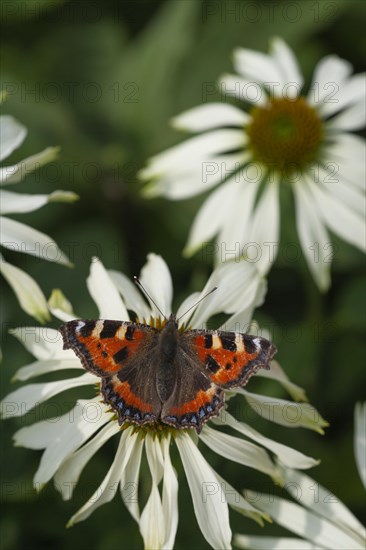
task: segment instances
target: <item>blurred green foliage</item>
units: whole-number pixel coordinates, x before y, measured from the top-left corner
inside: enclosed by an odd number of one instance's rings
[[[357,73],[363,69],[365,5],[363,1],[224,1],[214,0],[126,1],[4,0],[1,6],[3,29],[1,86],[8,94],[2,111],[11,114],[28,127],[29,135],[22,147],[8,161],[17,161],[49,145],[61,146],[60,161],[28,177],[14,190],[47,193],[59,188],[76,191],[82,199],[75,205],[52,204],[35,213],[14,217],[52,236],[76,265],[72,270],[34,258],[8,253],[7,258],[33,275],[47,295],[58,286],[71,301],[78,316],[96,316],[97,311],[86,291],[85,281],[92,256],[99,255],[106,267],[120,270],[131,276],[139,272],[149,250],[162,254],[171,268],[174,279],[176,303],[203,284],[211,270],[210,260],[198,256],[187,261],[180,256],[192,220],[204,196],[176,203],[159,199],[145,202],[140,196],[141,185],[135,176],[148,157],[183,138],[169,128],[169,118],[187,108],[220,98],[215,79],[223,72],[232,72],[231,57],[233,47],[242,46],[267,51],[269,37],[279,34],[295,49],[308,82],[315,64],[323,55],[334,53],[351,61]],[[320,296],[303,262],[290,262],[283,252],[270,274],[267,300],[256,316],[259,322],[272,329],[280,363],[293,381],[305,387],[311,401],[331,424],[324,437],[301,430],[289,430],[258,420],[255,426],[267,435],[323,460],[310,474],[333,491],[361,518],[364,498],[353,459],[353,409],[355,401],[363,398],[365,356],[362,336],[365,328],[365,289],[362,277],[364,266],[362,254],[337,239],[332,274],[333,283],[328,295]],[[68,530],[64,527],[69,517],[90,495],[103,478],[113,457],[114,443],[109,441],[88,466],[72,501],[63,502],[50,483],[39,496],[32,489],[32,478],[40,457],[40,452],[11,448],[11,435],[17,428],[36,419],[30,414],[29,419],[2,423],[2,509],[0,550],[42,548],[69,549],[90,547],[99,550],[142,547],[138,530],[119,498],[97,510],[92,518]],[[15,370],[33,359],[6,333],[9,327],[35,324],[19,307],[8,286],[2,292],[2,334],[3,338],[2,395],[13,389],[9,381]],[[207,548],[197,526],[181,465],[176,459],[180,482],[180,518],[176,548]],[[258,473],[231,464],[207,450],[206,456],[221,475],[238,488],[273,490],[268,480]],[[283,243],[297,241],[291,203],[281,221]],[[232,512],[232,532],[265,534],[259,527]],[[272,393],[279,389],[262,380],[254,380],[252,389]],[[142,493],[148,495],[149,479],[146,467],[143,471]],[[283,533],[282,529],[272,525],[266,532]],[[86,397],[83,389],[71,397]]]

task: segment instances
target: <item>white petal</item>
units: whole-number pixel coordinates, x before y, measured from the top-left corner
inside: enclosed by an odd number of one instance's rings
[[[294,428],[303,427],[314,430],[321,434],[325,433],[322,428],[328,426],[328,423],[322,418],[317,410],[308,403],[296,403],[286,400],[252,393],[240,388],[235,390],[235,393],[243,394],[249,404],[260,416],[278,424],[288,427]]]
[[[290,468],[305,469],[312,467],[318,464],[320,462],[300,452],[287,446],[277,442],[264,436],[245,423],[239,422],[226,411],[225,410],[219,418],[219,423],[226,424],[245,436],[253,440],[273,452],[284,465]]]
[[[198,301],[200,297],[200,293],[198,292],[194,292],[189,296],[185,299],[183,301],[180,305],[177,311],[176,315],[177,319],[184,316],[189,311],[195,306]]]
[[[63,350],[63,340],[61,334],[58,330],[48,327],[35,327],[27,326],[25,327],[18,327],[9,331],[9,333],[16,337],[25,347],[30,353],[40,360],[47,359],[68,360],[75,359],[75,353],[71,350]]]
[[[325,291],[330,287],[330,270],[332,253],[331,242],[326,229],[312,197],[306,185],[301,181],[296,181],[293,185],[296,211],[296,224],[299,238],[306,261],[311,272],[320,290]]]
[[[133,449],[137,438],[139,438],[138,434],[132,434],[132,428],[127,428],[123,432],[112,464],[102,483],[84,505],[73,515],[68,524],[69,526],[84,520],[88,517],[99,507],[105,503],[110,502],[113,498],[117,490],[121,475],[125,465],[130,458]]]
[[[337,131],[360,130],[365,126],[366,120],[366,111],[365,102],[363,101],[354,104],[343,111],[327,122],[327,130]]]
[[[137,285],[130,280],[127,276],[120,272],[112,270],[108,270],[108,273],[115,286],[121,294],[127,310],[131,310],[135,312],[140,320],[144,319],[146,320],[151,316],[151,311],[141,293],[137,288]]]
[[[275,37],[271,42],[271,53],[280,69],[283,76],[283,80],[285,83],[285,89],[281,90],[282,94],[294,99],[299,94],[303,84],[303,78],[295,56],[293,52],[285,42],[280,37]],[[295,86],[287,86],[287,84],[292,84]]]
[[[68,413],[41,421],[20,429],[13,435],[14,445],[18,447],[23,447],[35,450],[39,450],[44,449],[54,441],[57,433],[61,430],[70,425],[70,419],[73,418],[73,409]],[[59,412],[58,406],[54,411]]]
[[[255,374],[258,376],[270,379],[275,380],[281,384],[288,392],[294,401],[308,401],[306,394],[304,389],[297,385],[291,382],[277,361],[272,360],[270,370],[261,369]]]
[[[248,517],[253,520],[257,522],[261,526],[265,525],[262,518],[269,520],[268,516],[255,508],[226,481],[220,475],[216,473],[217,477],[221,484],[221,489],[229,506],[244,516]]]
[[[298,538],[282,537],[235,535],[234,539],[235,545],[240,548],[254,550],[266,550],[270,549],[273,550],[323,550],[322,546],[314,545],[307,541]]]
[[[316,205],[318,205],[319,211],[324,221],[332,231],[346,241],[362,250],[366,250],[365,229],[365,222],[364,218],[358,215],[334,197],[322,190],[319,186],[315,184],[307,177],[307,183],[312,194]]]
[[[77,317],[73,311],[72,305],[68,299],[64,295],[60,289],[53,289],[50,297],[48,301],[48,305],[51,312],[54,316],[64,322],[76,319]]]
[[[312,84],[307,98],[309,103],[320,109],[322,108],[323,101],[329,99],[329,95],[339,88],[350,74],[352,71],[352,65],[348,62],[334,55],[330,55],[321,59],[315,67]]]
[[[200,303],[194,313],[191,322],[192,327],[197,328],[204,328],[206,321],[215,314],[221,312],[230,314],[249,309],[253,306],[253,301],[256,300],[257,290],[261,280],[259,273],[253,265],[241,260],[240,262],[227,262],[216,268],[211,275],[201,293],[201,298],[216,286],[219,289]]]
[[[261,85],[249,78],[244,78],[240,76],[232,74],[224,74],[219,77],[220,90],[223,95],[241,100],[257,106],[262,107],[267,104],[268,98],[266,91],[261,86]],[[252,120],[250,116],[249,121]]]
[[[346,133],[342,133],[334,136],[332,144],[324,148],[324,163],[327,168],[327,161],[329,162],[328,169],[334,169],[337,175],[339,169],[340,175],[346,180],[360,189],[364,190],[365,186],[366,172],[366,142],[362,137]]]
[[[259,499],[257,498],[256,503],[257,507],[265,511],[280,525],[322,547],[337,550],[353,550],[357,549],[361,550],[364,547],[357,542],[355,538],[349,535],[341,528],[320,517],[300,506],[284,499],[269,495],[261,494]],[[258,493],[253,493],[247,492],[248,498],[252,495],[253,499],[258,496]]]
[[[165,534],[163,548],[169,550],[174,547],[174,543],[178,524],[178,484],[177,475],[172,465],[169,452],[170,442],[170,438],[164,438],[161,443],[164,460],[164,474],[162,500],[163,514],[165,521]]]
[[[12,184],[17,183],[24,179],[28,174],[38,169],[43,165],[52,161],[58,157],[59,147],[49,147],[41,152],[31,156],[16,164],[11,166],[2,167],[0,171],[0,184]]]
[[[97,306],[99,311],[100,318],[104,319],[128,321],[129,317],[126,307],[122,300],[118,291],[114,285],[108,273],[99,259],[93,258],[90,269],[90,273],[87,279],[87,286],[90,294]]]
[[[66,369],[77,369],[82,370],[83,368],[79,359],[75,357],[74,359],[65,360],[63,359],[54,359],[37,361],[21,368],[17,371],[12,380],[13,381],[24,381],[34,377],[43,375],[51,372],[55,372]]]
[[[336,93],[326,102],[325,102],[321,112],[322,117],[327,117],[349,105],[356,103],[360,103],[365,101],[365,73],[354,75],[345,81]]]
[[[147,262],[141,270],[140,277],[141,282],[162,312],[167,317],[169,316],[172,310],[173,286],[169,269],[162,257],[153,253],[149,253],[147,257]],[[154,304],[149,300],[151,308],[155,317],[160,317],[161,315]]]
[[[49,202],[70,202],[75,200],[79,197],[75,193],[64,191],[56,191],[50,194],[42,194],[34,195],[22,193],[16,193],[4,190],[0,190],[1,211],[3,215],[18,213],[25,213],[37,210]]]
[[[225,103],[208,103],[203,105],[193,108],[177,116],[172,119],[172,124],[174,128],[195,132],[206,131],[221,126],[243,126],[247,124],[249,120],[249,115],[236,107]]]
[[[22,416],[35,406],[68,389],[85,385],[91,385],[96,383],[97,378],[93,375],[89,373],[73,378],[61,380],[62,381],[33,384],[30,384],[20,388],[9,394],[0,402],[1,409],[1,416],[5,418]]]
[[[253,80],[262,84],[267,83],[275,83],[281,86],[285,85],[284,77],[278,64],[272,57],[266,54],[253,50],[241,48],[237,48],[234,52],[234,66],[237,72],[242,76],[250,80]]]
[[[206,461],[187,433],[178,433],[175,439],[185,472],[192,497],[195,513],[200,529],[208,543],[214,548],[226,549],[231,548],[230,542],[232,537],[229,521],[228,505],[221,490],[221,486],[215,473]]]
[[[269,271],[276,257],[278,249],[280,222],[279,185],[279,180],[278,176],[273,174],[272,180],[267,183],[254,212],[251,224],[250,236],[247,242],[252,243],[258,247],[258,259],[255,264],[257,269],[264,275]]]
[[[36,230],[29,226],[8,218],[0,217],[1,229],[1,245],[13,251],[26,253],[50,261],[54,261],[66,265],[71,265],[66,255],[62,252],[54,241],[47,235]]]
[[[58,469],[54,477],[54,482],[56,489],[61,493],[63,500],[68,500],[72,498],[73,491],[85,466],[99,449],[113,436],[121,430],[117,422],[111,421],[106,424],[94,437],[80,448],[71,454],[66,458]]]
[[[217,185],[224,182],[230,178],[240,183],[240,172],[237,171],[251,158],[251,152],[242,152],[218,156],[208,159],[196,159],[195,163],[191,163],[185,168],[184,166],[164,176],[157,181],[152,182],[152,186],[149,189],[149,197],[162,195],[171,200],[181,200],[207,191]],[[237,172],[235,176],[230,175],[235,172]]]
[[[193,222],[188,239],[187,243],[183,251],[184,255],[189,256],[193,255],[199,247],[207,243],[211,238],[215,236],[227,220],[228,208],[234,197],[237,197],[238,184],[233,177],[228,180],[217,189],[210,194],[201,207],[196,217]],[[216,249],[217,245],[213,247]]]
[[[6,158],[16,149],[21,145],[24,140],[26,136],[27,132],[26,128],[10,115],[2,115],[0,118],[0,161]]]
[[[221,456],[238,463],[260,471],[270,476],[275,479],[280,479],[278,473],[278,468],[274,465],[267,452],[262,448],[252,443],[247,441],[210,428],[206,425],[203,429],[199,437],[209,448]]]
[[[313,479],[306,475],[291,469],[283,469],[286,482],[284,487],[292,496],[296,500],[303,506],[305,506],[315,513],[329,520],[339,527],[343,526],[345,530],[350,530],[354,536],[361,538],[360,543],[365,542],[366,536],[366,532],[364,527],[359,521],[337,497],[330,491],[322,486]]]
[[[355,421],[354,444],[354,448],[355,458],[359,474],[363,484],[366,489],[366,404],[357,403],[355,407],[354,415]]]
[[[125,505],[134,519],[138,522],[140,517],[138,498],[138,486],[142,452],[144,445],[144,438],[138,438],[134,441],[134,445],[131,452],[130,458],[126,464],[122,472],[120,484],[121,495]]]
[[[160,176],[171,170],[176,170],[177,166],[188,166],[196,160],[204,160],[221,153],[228,152],[236,148],[243,148],[245,144],[245,135],[242,130],[234,129],[220,129],[196,136],[149,159],[147,167],[140,172],[139,177],[144,180]]]
[[[0,254],[0,272],[8,282],[14,291],[16,295],[20,305],[24,311],[35,318],[41,323],[47,322],[50,318],[46,299],[41,289],[34,279],[25,272],[17,267],[5,261]]]
[[[317,180],[325,191],[347,206],[358,214],[363,216],[365,212],[365,201],[366,197],[364,192],[359,188],[349,183],[340,173],[334,173],[334,169],[331,164],[327,171],[323,168],[319,167],[317,176],[319,176]]]

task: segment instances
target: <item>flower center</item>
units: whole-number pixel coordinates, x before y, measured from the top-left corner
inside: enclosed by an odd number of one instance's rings
[[[301,170],[317,158],[323,135],[323,124],[316,111],[306,101],[302,96],[294,100],[283,98],[271,98],[265,107],[254,107],[251,112],[252,120],[247,129],[249,140],[248,147],[252,150],[254,159],[287,175],[295,171]]]

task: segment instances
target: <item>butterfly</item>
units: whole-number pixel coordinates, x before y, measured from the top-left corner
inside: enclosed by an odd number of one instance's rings
[[[101,392],[105,401],[117,414],[119,425],[127,422],[142,426],[149,424],[164,424],[178,429],[195,428],[199,434],[204,424],[212,417],[217,415],[224,402],[224,390],[246,385],[252,375],[262,368],[269,369],[271,361],[277,350],[271,342],[264,338],[243,333],[179,328],[177,317],[173,314],[162,322],[162,328],[157,328],[147,324],[109,320],[71,320],[60,327],[65,349],[72,349],[80,359],[84,368],[101,378]]]

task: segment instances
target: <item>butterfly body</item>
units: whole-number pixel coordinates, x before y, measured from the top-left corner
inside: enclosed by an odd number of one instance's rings
[[[171,315],[161,329],[145,324],[107,320],[75,320],[64,324],[60,329],[64,342],[64,349],[72,349],[81,360],[84,368],[102,378],[101,391],[105,401],[116,411],[119,423],[130,422],[138,425],[153,424],[164,424],[180,429],[194,427],[199,434],[204,423],[210,418],[217,415],[224,402],[224,389],[237,386],[244,386],[252,375],[261,367],[268,368],[276,349],[268,340],[240,333],[202,330],[180,330],[175,316]]]

